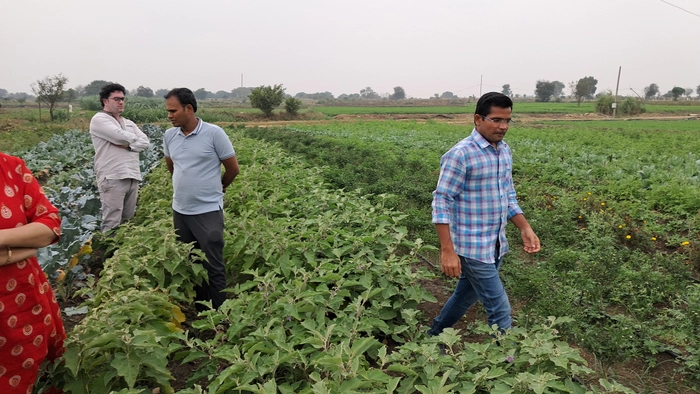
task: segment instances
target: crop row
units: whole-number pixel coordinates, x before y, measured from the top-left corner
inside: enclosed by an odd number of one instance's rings
[[[576,351],[557,339],[556,327],[568,320],[552,318],[541,324],[517,328],[505,338],[485,326],[480,330],[497,336],[482,343],[462,344],[453,329],[432,340],[425,337],[418,303],[435,301],[419,284],[431,276],[416,266],[415,254],[421,249],[421,241],[411,241],[401,223],[406,215],[385,207],[382,198],[369,199],[360,192],[347,192],[327,187],[318,168],[311,168],[272,145],[247,138],[238,131],[230,133],[243,171],[225,197],[227,267],[232,281],[231,296],[219,310],[203,312],[192,322],[181,311],[190,307],[193,296],[193,284],[203,280],[203,269],[192,261],[203,256],[187,245],[177,242],[171,224],[169,173],[162,166],[152,172],[142,192],[136,219],[121,227],[109,243],[112,256],[105,261],[101,277],[80,292],[91,311],[69,335],[64,362],[49,372],[49,379],[71,393],[147,393],[158,387],[163,393],[173,393],[168,362],[199,363],[184,393],[223,393],[235,391],[256,393],[415,392],[525,392],[585,392],[573,376],[583,377],[590,372]],[[605,392],[630,392],[619,385],[601,379]],[[437,348],[439,341],[448,345],[448,355],[442,357]]]
[[[655,354],[666,351],[679,356],[689,376],[697,376],[700,353],[692,338],[700,337],[700,284],[700,225],[698,221],[700,169],[696,121],[657,122],[632,122],[541,123],[512,129],[506,138],[514,153],[514,179],[520,203],[543,244],[543,251],[535,256],[509,254],[503,267],[504,278],[511,295],[523,302],[519,321],[546,316],[569,316],[574,319],[561,329],[571,341],[585,346],[604,360],[617,361],[641,358],[653,365]],[[430,200],[437,178],[440,156],[455,143],[469,134],[469,127],[434,123],[387,122],[336,123],[335,124],[277,129],[247,129],[248,136],[277,142],[290,152],[302,155],[307,162],[322,167],[324,178],[334,186],[350,190],[358,188],[375,194],[392,193],[399,197],[394,205],[412,214],[407,229],[431,245],[438,246],[430,220]],[[509,227],[509,236],[516,246],[519,241],[518,234]],[[673,141],[674,149],[668,150],[669,141]]]

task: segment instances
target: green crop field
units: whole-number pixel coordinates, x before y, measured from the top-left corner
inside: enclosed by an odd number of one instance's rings
[[[170,214],[171,179],[161,162],[161,127],[143,126],[153,145],[142,156],[142,171],[147,174],[136,218],[109,239],[99,238],[99,202],[90,169],[91,145],[84,117],[51,124],[80,128],[65,134],[38,121],[3,115],[0,120],[4,132],[10,133],[16,123],[24,126],[7,144],[36,172],[45,170],[50,176],[43,188],[59,208],[65,224],[61,243],[41,251],[40,260],[62,300],[75,296],[90,311],[69,335],[65,362],[48,371],[46,377],[70,393],[110,392],[145,393],[157,388],[166,393],[499,392],[653,392],[659,390],[690,394],[700,387],[700,187],[700,122],[691,120],[554,122],[545,120],[516,125],[505,137],[514,154],[514,179],[519,201],[544,248],[537,256],[524,255],[517,230],[509,225],[510,253],[501,272],[515,308],[516,327],[496,344],[492,330],[479,322],[468,322],[468,332],[447,331],[438,338],[426,338],[424,327],[433,319],[422,310],[437,299],[424,286],[427,281],[449,288],[453,285],[422,261],[437,263],[437,240],[430,222],[430,204],[442,153],[471,132],[471,127],[430,121],[336,121],[280,127],[227,126],[243,171],[225,197],[226,257],[231,280],[231,297],[221,309],[196,316],[192,314],[193,283],[203,280],[201,267],[190,263],[199,255],[175,240]],[[634,364],[634,378],[610,373],[601,365]],[[89,273],[97,253],[104,257],[99,278]],[[651,372],[661,363],[672,364],[672,374],[656,375]],[[176,382],[173,371],[184,366],[192,373]],[[158,108],[143,106],[143,115],[162,117]],[[439,355],[438,342],[449,344],[447,356]],[[598,361],[587,364],[576,348]],[[463,342],[464,334],[477,335],[478,341]],[[37,126],[43,133],[23,140]]]
[[[572,341],[587,348],[603,360],[641,359],[654,366],[656,353],[668,352],[686,360],[684,370],[689,377],[698,376],[699,351],[693,338],[699,338],[700,310],[700,184],[700,121],[596,121],[590,122],[541,122],[532,126],[513,128],[506,138],[514,153],[514,178],[521,205],[543,244],[543,251],[534,257],[516,252],[509,256],[503,270],[511,294],[523,303],[520,322],[547,316],[568,316],[574,319],[561,330]],[[435,187],[441,154],[471,131],[468,127],[445,124],[385,121],[311,126],[307,125],[278,129],[248,129],[248,135],[279,143],[289,151],[301,155],[313,165],[323,166],[324,177],[334,186],[348,190],[358,189],[376,195],[390,193],[398,196],[393,206],[409,214],[407,221],[410,233],[437,247],[430,220],[430,193]],[[512,230],[509,237],[515,246],[519,241],[517,232]]]

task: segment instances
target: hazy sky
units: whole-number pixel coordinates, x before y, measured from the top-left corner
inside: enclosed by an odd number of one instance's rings
[[[288,93],[330,91],[335,95],[355,93],[370,85],[377,93],[393,93],[393,86],[403,86],[408,97],[428,97],[448,90],[459,96],[479,95],[480,79],[483,75],[482,91],[501,90],[502,84],[510,84],[514,93],[532,95],[537,80],[557,80],[567,84],[588,75],[598,78],[598,91],[615,88],[618,70],[621,65],[620,94],[631,94],[630,87],[643,96],[643,87],[656,82],[664,94],[675,85],[695,89],[700,83],[700,0],[667,0],[677,8],[661,0],[421,0],[299,0],[293,1],[271,0],[128,0],[106,1],[84,0],[0,0],[0,87],[12,92],[31,92],[30,84],[43,77],[62,73],[69,78],[69,88],[99,79],[117,82],[132,90],[142,84],[153,89],[183,87],[229,91],[242,85],[251,86],[283,84]]]

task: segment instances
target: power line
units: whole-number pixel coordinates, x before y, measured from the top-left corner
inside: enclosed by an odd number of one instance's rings
[[[669,5],[679,9],[690,14],[695,16],[700,17],[700,15],[690,11],[664,0],[659,0],[662,2]]]

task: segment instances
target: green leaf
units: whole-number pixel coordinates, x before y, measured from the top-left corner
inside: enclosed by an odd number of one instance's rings
[[[117,372],[119,376],[122,376],[125,380],[130,388],[134,387],[141,365],[138,357],[130,353],[117,353],[110,364]]]

